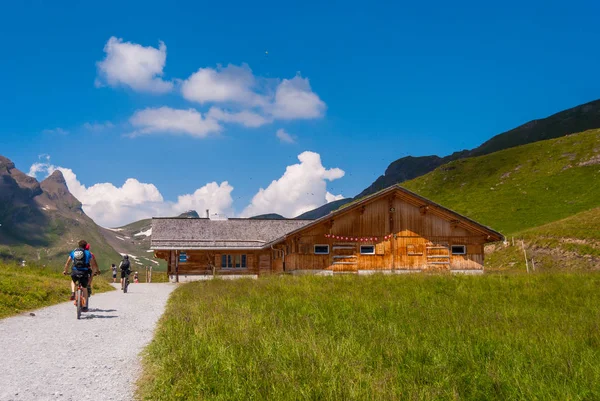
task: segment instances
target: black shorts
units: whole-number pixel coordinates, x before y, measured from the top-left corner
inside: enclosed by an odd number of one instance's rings
[[[125,277],[130,275],[131,273],[131,271],[121,271],[121,278],[125,278]]]
[[[117,276],[115,272],[112,276],[113,278],[117,278],[115,277]]]
[[[87,287],[89,283],[89,278],[91,274],[91,270],[77,270],[73,269],[71,275],[72,281],[75,283],[80,282],[83,287]]]

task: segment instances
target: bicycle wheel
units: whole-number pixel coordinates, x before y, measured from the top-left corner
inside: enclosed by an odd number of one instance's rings
[[[82,301],[82,293],[81,289],[77,289],[76,294],[76,305],[77,315],[77,319],[80,319],[81,315],[81,311],[82,307],[81,303]]]

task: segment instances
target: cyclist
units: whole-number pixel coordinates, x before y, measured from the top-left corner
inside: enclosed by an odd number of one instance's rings
[[[97,271],[97,267],[95,259],[89,250],[86,249],[88,243],[84,240],[80,240],[78,243],[78,247],[71,252],[65,264],[63,274],[68,274],[68,268],[72,261],[72,267],[71,276],[72,280],[71,287],[72,291],[70,300],[75,300],[75,282],[79,281],[83,288],[83,293],[84,297],[82,311],[87,312],[87,304],[85,304],[85,300],[88,296],[87,289],[89,283],[89,279],[93,272],[92,267],[93,265]]]
[[[87,295],[91,296],[92,295],[92,291],[93,277],[99,274],[99,269],[95,256],[91,251],[91,247],[89,243],[85,246],[85,250],[89,251],[91,255],[91,263],[92,271],[90,275],[89,280],[88,286],[89,294]],[[74,283],[72,283],[72,288],[74,292]]]
[[[114,263],[111,265],[112,273],[113,283],[116,283],[117,269],[116,265]]]
[[[139,283],[139,278],[137,270],[134,274],[134,283]]]
[[[131,274],[130,267],[131,267],[128,255],[123,255],[123,259],[120,263],[119,268],[121,271],[121,289],[123,289],[124,281],[125,277],[129,276]]]

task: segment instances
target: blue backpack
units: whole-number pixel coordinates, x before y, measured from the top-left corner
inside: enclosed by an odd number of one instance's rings
[[[84,249],[80,248],[78,248],[73,251],[73,268],[79,270],[88,269],[90,265],[89,264],[89,260]]]

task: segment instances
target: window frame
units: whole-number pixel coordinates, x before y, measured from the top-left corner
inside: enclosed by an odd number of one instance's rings
[[[248,259],[247,254],[221,254],[221,269],[229,269],[236,270],[247,269],[248,265],[247,263]],[[239,263],[240,267],[235,266],[239,257]],[[224,264],[225,261],[225,266]]]
[[[360,247],[359,251],[360,255],[376,255],[376,246],[374,245],[360,245]],[[372,249],[372,252],[363,252],[363,247],[368,247]]]
[[[450,248],[451,248],[450,250],[452,255],[466,255],[467,253],[467,249],[466,245],[461,244],[457,244],[455,245],[451,245]],[[455,252],[454,247],[462,247],[462,252]]]
[[[314,244],[313,251],[314,254],[317,255],[329,255],[330,253],[330,248],[329,244]],[[327,252],[317,252],[317,247],[325,247],[327,248]]]

